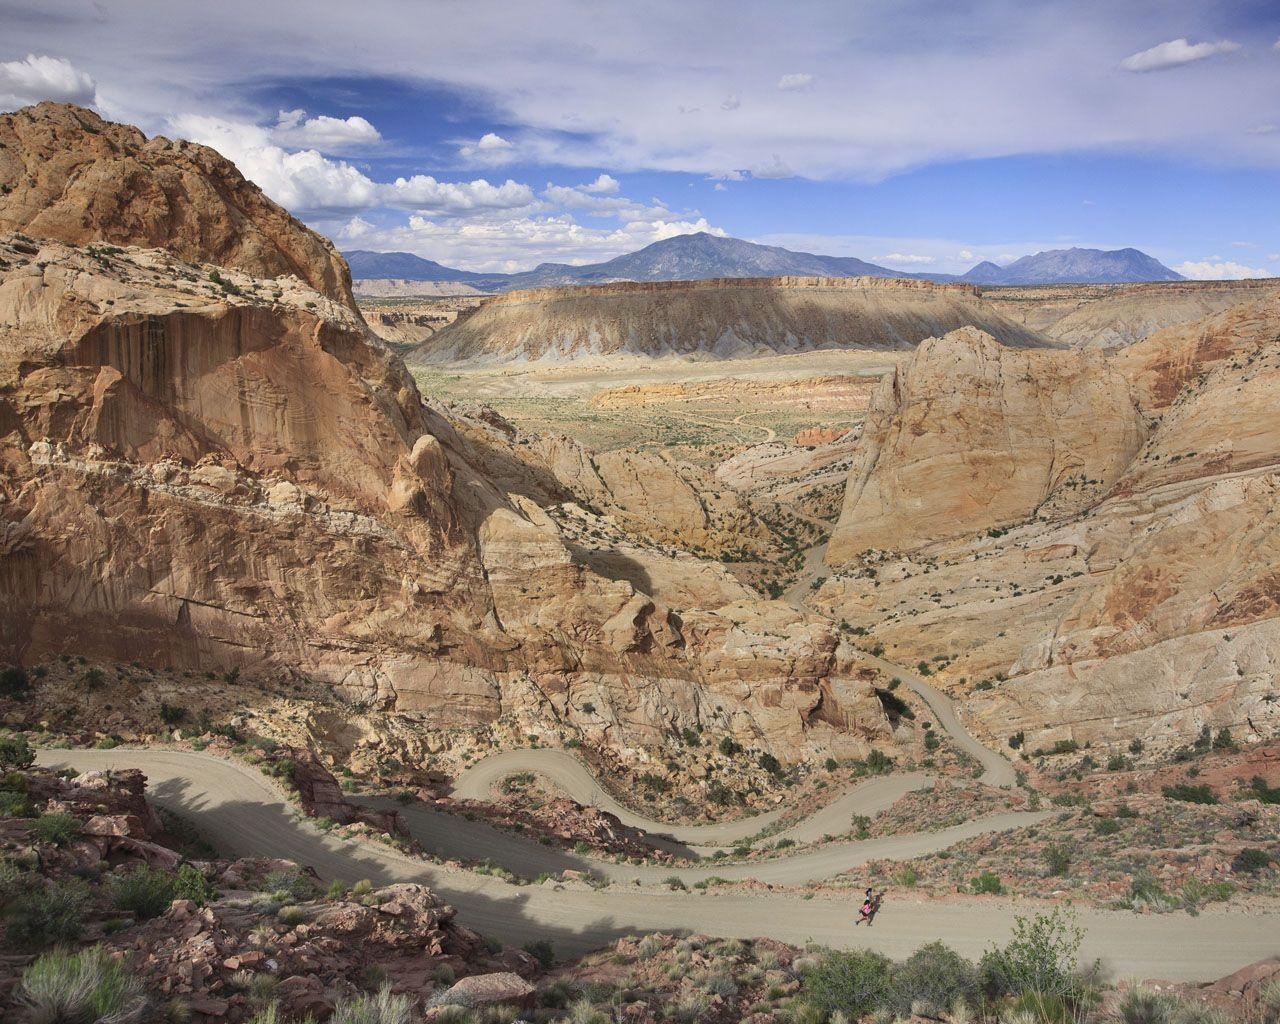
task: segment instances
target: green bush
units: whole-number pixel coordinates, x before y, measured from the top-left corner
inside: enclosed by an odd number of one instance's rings
[[[720,741],[718,745],[718,749],[721,754],[727,757],[735,756],[742,752],[743,747],[730,736],[725,736]]]
[[[27,672],[21,666],[8,666],[0,671],[0,697],[22,699],[27,695],[30,689],[30,682]]]
[[[0,770],[8,771],[17,770],[24,770],[31,767],[35,760],[35,755],[25,734],[19,733],[6,733],[0,736]]]
[[[1121,830],[1121,826],[1115,818],[1108,817],[1098,818],[1095,824],[1095,830],[1098,835],[1103,836],[1108,836],[1116,834]]]
[[[990,871],[984,871],[970,881],[973,892],[980,894],[1001,894],[1005,891],[1000,877]]]
[[[1174,785],[1164,786],[1161,794],[1167,799],[1200,804],[1211,805],[1219,803],[1218,798],[1210,786],[1206,784],[1196,785],[1183,783]]]
[[[801,991],[805,1000],[826,1018],[839,1011],[852,1020],[867,1015],[890,1004],[892,995],[892,963],[886,956],[870,950],[834,952],[827,955],[818,965],[803,976]]]
[[[99,945],[77,952],[55,951],[43,955],[25,970],[19,986],[19,999],[29,1008],[33,1024],[132,1024],[143,1020],[150,1007],[141,981],[130,974]]]
[[[1257,848],[1243,848],[1232,861],[1233,872],[1254,874],[1266,869],[1274,859],[1273,855],[1264,850]]]
[[[877,749],[872,749],[864,761],[866,768],[873,773],[877,774],[885,772],[891,769],[893,764],[892,758]]]
[[[979,965],[984,987],[990,995],[1019,997],[1030,996],[1072,1002],[1081,996],[1083,989],[1077,974],[1077,958],[1084,934],[1072,916],[1057,908],[1048,914],[1038,914],[1031,918],[1015,916],[1013,937],[1004,948],[990,947]]]
[[[389,984],[384,984],[377,993],[339,1001],[329,1019],[330,1024],[409,1024],[411,1013],[411,1005],[407,996],[393,995]]]
[[[975,965],[941,942],[934,942],[922,947],[895,968],[892,974],[893,1001],[895,1010],[902,1015],[910,1015],[914,1004],[922,1003],[934,1012],[946,1011],[961,1001],[972,1006],[980,995],[981,986],[979,973]]]
[[[268,892],[282,892],[296,900],[304,900],[312,898],[316,891],[315,885],[297,869],[273,871],[266,876],[262,885],[262,890]]]
[[[6,790],[0,790],[0,818],[30,818],[34,812],[33,807],[25,793]]]
[[[27,950],[41,949],[50,945],[75,942],[83,931],[86,911],[90,900],[90,889],[84,881],[73,878],[65,881],[34,889],[17,897],[10,905],[5,935],[6,941],[15,948]]]
[[[140,864],[128,873],[114,877],[111,882],[111,889],[114,906],[119,910],[134,913],[140,921],[158,917],[168,909],[174,898],[175,888],[175,877],[165,871]]]
[[[75,841],[80,835],[80,824],[74,816],[65,812],[54,812],[40,815],[32,824],[32,833],[37,842],[61,847]]]
[[[1065,846],[1058,844],[1052,844],[1045,849],[1044,856],[1050,876],[1063,876],[1068,873],[1071,862],[1071,856],[1069,851]]]
[[[525,943],[523,950],[536,958],[544,969],[548,969],[555,963],[556,957],[551,943],[547,940],[536,940]]]
[[[771,775],[778,777],[781,773],[781,764],[775,756],[767,752],[759,754],[758,762],[759,766]]]
[[[217,889],[198,868],[190,864],[184,864],[179,867],[174,879],[173,890],[173,900],[190,900],[201,907],[217,897]]]
[[[1251,781],[1248,788],[1243,795],[1247,798],[1256,799],[1266,804],[1280,804],[1280,786],[1272,787],[1268,786],[1265,779],[1260,776],[1254,776]]]
[[[162,702],[160,706],[159,713],[161,719],[166,725],[175,726],[185,721],[188,716],[187,709],[181,706],[171,705],[166,702]]]

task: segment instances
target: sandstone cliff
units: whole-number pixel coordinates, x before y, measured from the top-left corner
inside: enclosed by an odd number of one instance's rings
[[[533,360],[562,361],[621,354],[651,357],[700,355],[720,358],[832,348],[909,349],[925,338],[967,325],[979,326],[1008,345],[1032,346],[1052,344],[1034,332],[1014,323],[983,302],[975,286],[938,285],[920,281],[867,278],[782,278],[683,282],[623,283],[581,288],[540,289],[495,296],[424,343],[411,359],[423,362]]]
[[[581,732],[625,757],[674,743],[685,728],[727,732],[791,760],[837,751],[851,756],[890,731],[872,689],[856,675],[852,653],[827,623],[766,601],[675,614],[626,579],[609,579],[588,569],[539,502],[501,487],[466,458],[470,447],[446,417],[424,406],[402,363],[381,346],[354,312],[287,277],[263,281],[232,270],[210,274],[161,250],[75,248],[11,236],[0,242],[0,642],[6,660],[37,661],[62,652],[206,671],[297,672],[328,683],[353,700],[393,711],[447,744],[449,730],[481,730],[504,718],[552,741]]]
[[[291,274],[327,296],[355,309],[347,263],[326,239],[313,233],[244,178],[232,163],[208,147],[159,137],[149,139],[135,127],[107,122],[88,109],[48,102],[0,116],[0,232],[19,232],[72,244],[103,243],[165,248],[186,260],[236,268],[263,279]]]
[[[1280,729],[1280,532],[1280,298],[1272,296],[1231,308],[1197,323],[1165,329],[1109,358],[1093,353],[1010,353],[971,333],[927,344],[899,376],[885,385],[863,444],[831,556],[838,569],[819,595],[819,605],[870,632],[900,662],[947,656],[944,676],[972,690],[969,706],[996,738],[1025,733],[1028,750],[1062,741],[1125,744],[1136,735],[1157,747],[1185,741],[1205,727],[1230,729],[1239,740],[1264,740]],[[1045,486],[1064,457],[1087,479],[1061,501]],[[981,509],[968,503],[975,488],[990,496]],[[947,406],[939,382],[945,378],[956,404]],[[994,468],[986,459],[994,438],[1000,442]],[[868,551],[890,546],[909,555]]]

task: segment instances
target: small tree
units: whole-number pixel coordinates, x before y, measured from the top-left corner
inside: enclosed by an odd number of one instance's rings
[[[0,736],[0,770],[8,771],[15,770],[23,770],[31,767],[35,760],[35,755],[25,734],[19,733],[5,733]]]
[[[991,947],[983,956],[980,967],[985,987],[994,995],[1030,996],[1034,998],[1072,1002],[1081,994],[1082,988],[1077,972],[1079,950],[1085,935],[1073,915],[1056,908],[1048,914],[1038,914],[1031,918],[1015,915],[1013,939],[1003,948]]]

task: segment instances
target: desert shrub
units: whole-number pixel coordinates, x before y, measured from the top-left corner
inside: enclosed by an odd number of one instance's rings
[[[25,793],[8,790],[0,790],[0,818],[28,818],[33,815],[34,809],[29,799]]]
[[[30,681],[26,670],[19,666],[8,666],[0,671],[0,697],[4,697],[20,699],[28,694],[30,687]]]
[[[936,751],[942,746],[942,741],[935,731],[930,730],[925,733],[924,740],[924,746],[926,751],[931,753]]]
[[[33,884],[37,883],[37,876],[12,859],[8,858],[0,858],[0,908],[4,907],[13,899],[21,894],[30,890]]]
[[[173,899],[191,900],[200,907],[216,897],[217,893],[216,887],[208,880],[202,871],[190,864],[182,864],[174,877]]]
[[[82,677],[82,682],[86,690],[92,691],[96,691],[102,688],[106,680],[106,676],[102,668],[96,667],[87,668]]]
[[[893,1000],[894,1007],[899,1013],[910,1014],[915,1004],[923,1004],[922,1009],[929,1008],[935,1012],[947,1010],[958,1001],[970,1005],[979,997],[981,989],[980,976],[975,965],[941,942],[934,942],[920,948],[909,958],[897,965],[892,974]]]
[[[768,752],[760,753],[758,760],[759,766],[764,770],[775,777],[781,774],[781,764],[775,756]]]
[[[339,1001],[329,1019],[330,1024],[410,1024],[411,1005],[407,996],[393,995],[389,984],[384,984],[374,995],[367,994]]]
[[[303,923],[307,920],[307,912],[302,908],[295,905],[287,905],[280,908],[277,912],[277,919],[281,924],[291,928]]]
[[[728,757],[735,756],[743,751],[742,745],[729,736],[725,736],[720,741],[718,745],[718,749],[721,754]]]
[[[877,688],[875,692],[886,714],[891,718],[903,718],[914,720],[915,714],[904,700],[890,690]]]
[[[1119,822],[1114,818],[1108,817],[1104,817],[1097,820],[1095,824],[1095,830],[1098,835],[1103,836],[1109,836],[1118,833],[1121,829]]]
[[[1196,785],[1182,783],[1162,787],[1162,795],[1166,798],[1186,802],[1209,805],[1218,804],[1218,798],[1210,786],[1206,784]]]
[[[1266,780],[1259,776],[1254,776],[1251,781],[1248,788],[1244,794],[1247,798],[1256,799],[1266,804],[1280,804],[1280,786],[1271,787],[1267,785]]]
[[[90,899],[90,887],[82,880],[74,878],[35,889],[20,895],[10,903],[5,937],[8,944],[19,949],[40,949],[50,945],[73,942],[80,937],[84,927],[85,915]]]
[[[1173,994],[1159,992],[1139,986],[1135,986],[1127,990],[1120,1001],[1118,1009],[1120,1020],[1125,1024],[1172,1024],[1177,1019],[1180,1002]]]
[[[0,769],[5,771],[22,770],[29,768],[34,764],[35,755],[25,734],[19,733],[6,733],[0,736]]]
[[[174,898],[175,886],[175,877],[162,869],[154,869],[146,865],[139,865],[129,872],[114,877],[111,882],[112,899],[116,908],[122,911],[133,912],[139,920],[146,920],[160,916],[168,909]]]
[[[161,719],[166,725],[175,726],[185,721],[188,715],[186,708],[178,705],[171,705],[166,702],[162,702],[160,706],[159,713]]]
[[[75,841],[80,835],[80,825],[75,817],[65,812],[54,812],[40,815],[32,824],[32,833],[37,842],[61,847]]]
[[[129,1024],[143,1020],[148,1010],[148,1003],[141,981],[130,974],[99,945],[77,952],[55,951],[42,955],[23,974],[19,987],[20,999],[30,1009],[32,1024]]]
[[[840,1011],[851,1018],[861,1017],[885,1006],[891,1001],[893,965],[888,958],[874,951],[832,952],[803,976],[801,992],[805,1001],[825,1017]]]
[[[555,962],[555,953],[550,941],[544,939],[527,942],[523,947],[526,952],[535,957],[544,968],[550,968]]]
[[[1005,891],[1002,882],[999,876],[990,871],[984,871],[970,881],[973,892],[980,894],[1001,894]]]
[[[329,899],[336,900],[340,899],[347,895],[348,888],[345,882],[340,879],[334,879],[330,884],[327,890],[326,894]]]
[[[982,957],[980,968],[984,987],[990,995],[1031,996],[1072,1002],[1081,996],[1082,986],[1076,972],[1078,954],[1084,934],[1073,917],[1056,907],[1052,912],[1031,917],[1015,916],[1013,937],[1003,948],[991,947]]]
[[[1254,874],[1266,869],[1275,858],[1267,851],[1257,848],[1247,848],[1242,849],[1232,860],[1232,869],[1237,873],[1245,873]]]
[[[280,892],[296,900],[310,899],[315,893],[315,885],[297,868],[272,871],[263,880],[262,891],[274,893]],[[367,894],[372,888],[371,884],[357,895]]]
[[[1052,844],[1045,849],[1044,856],[1047,868],[1051,876],[1063,876],[1068,873],[1071,862],[1071,856],[1069,850],[1061,844]]]
[[[877,749],[872,749],[864,761],[864,763],[867,769],[876,774],[885,772],[892,768],[893,763],[892,758]]]

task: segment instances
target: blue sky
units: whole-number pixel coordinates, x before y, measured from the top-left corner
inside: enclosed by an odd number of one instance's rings
[[[1002,262],[1036,250],[1073,245],[1142,248],[1192,277],[1280,275],[1280,5],[1271,0],[1040,0],[796,0],[790,3],[542,0],[536,4],[482,0],[255,2],[0,0],[0,110],[47,97],[91,104],[106,116],[214,145],[279,201],[346,248],[402,249],[468,269],[514,270],[547,260],[591,263],[685,231],[705,230],[820,252],[854,256],[906,270],[963,271],[981,258]]]

